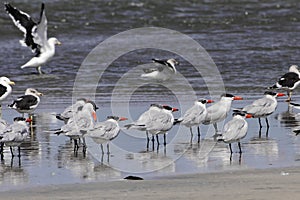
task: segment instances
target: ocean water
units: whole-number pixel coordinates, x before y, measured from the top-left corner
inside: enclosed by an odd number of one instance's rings
[[[285,73],[291,64],[298,64],[300,38],[299,33],[298,0],[281,2],[275,1],[145,1],[66,1],[45,1],[48,21],[48,37],[56,36],[63,44],[56,48],[56,55],[43,69],[47,74],[37,75],[34,68],[20,69],[20,66],[29,60],[32,54],[28,48],[20,46],[19,41],[24,35],[14,26],[4,9],[0,13],[0,49],[1,57],[0,62],[1,76],[6,76],[16,82],[11,96],[2,102],[2,117],[10,123],[19,114],[5,107],[29,87],[36,88],[45,94],[35,114],[35,120],[30,138],[22,147],[21,158],[12,159],[8,148],[4,148],[4,158],[1,162],[0,171],[0,190],[8,190],[41,185],[117,180],[133,174],[149,179],[186,173],[203,173],[227,170],[256,169],[275,167],[299,166],[300,154],[300,140],[292,131],[300,125],[298,111],[288,107],[284,97],[278,99],[278,109],[269,117],[270,129],[266,138],[266,126],[259,132],[257,119],[249,119],[248,135],[242,142],[243,154],[234,153],[231,159],[227,144],[213,142],[211,137],[213,129],[209,126],[201,126],[202,139],[199,146],[195,137],[193,144],[189,144],[190,134],[186,127],[174,126],[167,136],[167,146],[151,147],[147,152],[145,132],[122,130],[118,137],[111,143],[111,155],[102,157],[99,146],[88,140],[87,153],[74,154],[72,144],[67,137],[52,135],[51,130],[60,128],[63,124],[55,119],[54,114],[62,111],[79,97],[83,96],[94,100],[100,108],[97,112],[99,122],[104,120],[107,115],[120,115],[130,118],[121,126],[134,120],[153,103],[163,103],[178,107],[181,111],[174,113],[176,119],[187,110],[197,98],[211,98],[217,101],[220,94],[226,92],[242,96],[245,100],[233,102],[232,106],[236,108],[244,106],[261,97],[268,86],[273,85],[280,76]],[[155,81],[142,78],[143,69],[156,66],[152,63],[151,58],[167,59],[172,57],[179,61],[178,72],[172,79],[165,81]],[[10,3],[31,15],[37,22],[39,15],[41,1],[25,1],[17,0]],[[292,100],[300,102],[299,90],[295,89]],[[234,143],[233,148],[235,153],[238,149]],[[231,114],[226,120],[230,120]]]

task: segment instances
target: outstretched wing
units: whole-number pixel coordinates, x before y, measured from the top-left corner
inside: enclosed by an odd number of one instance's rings
[[[24,40],[20,40],[21,44],[25,46],[27,46],[31,48],[33,52],[38,53],[39,50],[38,45],[39,44],[35,43],[33,38],[32,31],[33,27],[37,25],[36,24],[27,13],[24,12],[17,9],[18,8],[13,7],[8,3],[5,4],[5,9],[11,18],[14,23],[24,34]]]
[[[48,48],[47,43],[47,19],[45,13],[45,7],[44,3],[42,3],[40,16],[40,20],[39,20],[38,24],[33,27],[32,32],[34,42],[40,46],[41,47],[40,51],[43,52],[45,51],[45,48]]]

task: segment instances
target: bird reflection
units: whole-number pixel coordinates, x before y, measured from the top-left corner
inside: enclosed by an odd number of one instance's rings
[[[7,183],[6,184],[18,185],[29,182],[29,177],[27,173],[21,166],[21,160],[18,158],[8,158],[10,159],[5,159],[1,160],[0,171],[0,176],[1,184]],[[19,162],[18,163],[16,166],[15,161]]]

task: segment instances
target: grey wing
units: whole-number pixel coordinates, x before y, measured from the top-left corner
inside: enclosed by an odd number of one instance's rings
[[[223,139],[226,141],[234,140],[238,139],[239,134],[244,131],[242,130],[246,128],[247,128],[247,122],[244,120],[236,120],[234,119],[225,124],[223,131]]]
[[[34,42],[41,46],[41,52],[44,52],[46,47],[47,48],[48,48],[47,43],[47,19],[45,14],[44,3],[42,3],[41,13],[40,16],[40,20],[38,24],[33,28],[32,33]]]
[[[109,122],[105,121],[107,122],[101,122],[96,124],[92,130],[88,133],[88,136],[93,137],[102,138],[108,140],[114,138],[117,134],[119,130],[117,125],[113,123]]]
[[[252,114],[256,113],[257,115],[261,113],[269,113],[274,111],[273,108],[273,107],[275,104],[275,108],[276,107],[276,103],[274,104],[274,102],[273,100],[266,98],[262,98],[255,101],[251,104],[247,106],[244,107],[243,110],[244,111],[248,113]]]
[[[173,124],[172,120],[173,118],[169,115],[168,115],[162,111],[155,115],[152,115],[151,118],[151,122],[147,126],[147,130],[167,130],[171,128]]]
[[[193,121],[204,113],[205,109],[195,105],[193,106],[189,109],[188,109],[184,115],[184,117],[182,118],[184,118],[182,122],[183,124],[187,122]]]
[[[225,107],[224,109],[223,106],[219,103],[217,103],[207,108],[207,114],[205,120],[204,124],[205,123],[209,123],[211,120],[216,121],[219,119],[222,119],[226,117],[227,115],[227,113],[225,109],[224,111]]]

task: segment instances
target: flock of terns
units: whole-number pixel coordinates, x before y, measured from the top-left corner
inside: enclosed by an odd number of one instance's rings
[[[200,99],[178,119],[174,119],[173,113],[179,110],[169,105],[153,104],[135,121],[126,125],[125,128],[130,129],[135,129],[146,132],[147,138],[147,149],[149,146],[150,136],[152,136],[153,148],[156,135],[157,146],[159,144],[158,135],[163,134],[164,138],[164,145],[166,145],[166,134],[174,125],[179,124],[186,126],[190,129],[191,137],[191,143],[193,139],[193,127],[197,127],[198,137],[198,143],[201,141],[200,136],[200,124],[206,125],[213,124],[215,131],[215,139],[229,144],[230,152],[232,154],[231,144],[237,142],[239,149],[239,153],[242,153],[240,141],[247,135],[248,125],[246,118],[258,118],[260,128],[262,127],[261,118],[265,118],[268,129],[269,123],[267,117],[275,111],[277,106],[277,98],[285,95],[282,93],[273,92],[274,89],[284,89],[288,90],[288,102],[296,107],[300,105],[290,102],[292,92],[300,83],[300,73],[296,65],[292,65],[287,73],[282,76],[269,90],[265,92],[262,98],[256,100],[243,108],[233,110],[233,118],[225,124],[222,130],[218,130],[217,123],[225,120],[231,110],[232,101],[237,100],[241,100],[244,98],[227,93],[222,95],[220,100],[215,103],[209,99]],[[56,118],[64,121],[64,125],[58,130],[52,132],[58,135],[62,134],[74,140],[74,151],[78,151],[81,142],[84,152],[86,148],[85,137],[91,137],[96,143],[100,144],[103,153],[103,144],[107,142],[107,153],[109,153],[109,142],[118,136],[121,128],[117,122],[127,120],[127,118],[118,116],[108,116],[106,120],[98,123],[96,113],[97,108],[96,104],[92,101],[83,98],[76,101],[76,103],[66,108],[64,112],[56,115]],[[36,55],[20,68],[35,67],[40,75],[42,72],[41,67],[53,57],[55,53],[55,46],[61,43],[55,38],[51,38],[47,39],[47,20],[45,14],[45,7],[42,3],[40,18],[38,23],[34,22],[28,14],[17,9],[6,3],[5,8],[14,23],[24,34],[24,39],[21,44],[28,46]],[[8,125],[4,120],[0,120],[0,132],[1,156],[3,159],[3,151],[4,145],[10,147],[12,156],[14,156],[13,147],[18,147],[20,157],[20,146],[26,139],[29,135],[29,128],[26,122],[31,122],[31,118],[24,118],[24,113],[31,114],[36,109],[40,102],[40,97],[43,94],[32,88],[28,88],[23,96],[16,99],[9,107],[21,113],[23,117],[15,117],[13,124]],[[176,67],[179,63],[174,58],[166,60],[152,59],[160,66],[154,69],[147,69],[141,76],[146,78],[155,79],[159,79],[163,81],[168,79],[177,72]],[[7,96],[11,94],[14,83],[8,77],[0,77],[0,102],[7,98]],[[214,103],[213,104],[206,109],[206,104]]]

